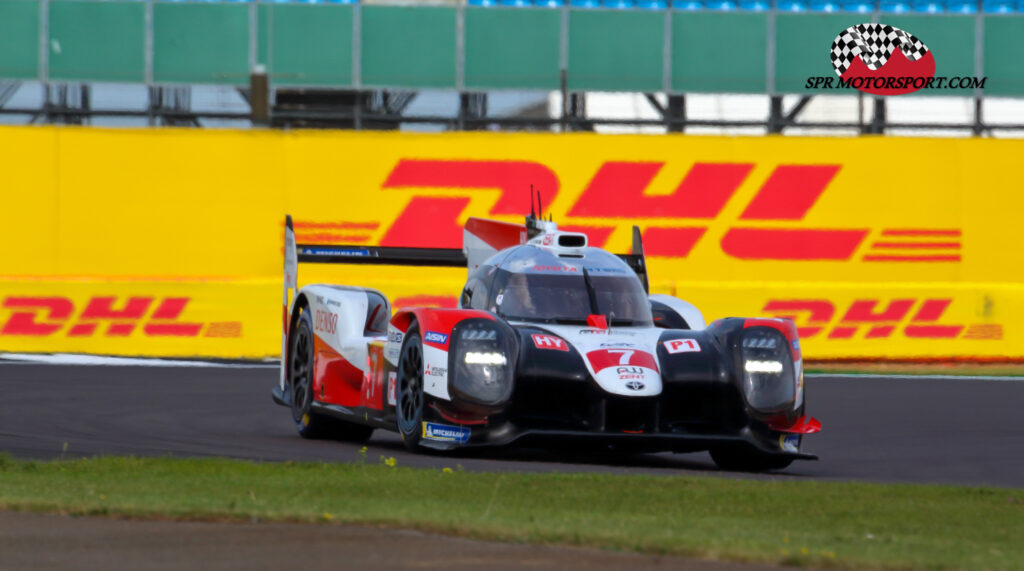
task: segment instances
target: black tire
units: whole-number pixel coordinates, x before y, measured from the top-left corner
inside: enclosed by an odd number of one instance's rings
[[[309,311],[303,308],[290,339],[289,364],[289,377],[291,381],[292,404],[291,408],[293,421],[300,436],[310,439],[331,438],[354,442],[363,442],[369,439],[373,431],[371,427],[340,420],[312,412],[313,395],[313,379],[315,368],[315,349],[310,315]]]
[[[710,454],[715,463],[720,469],[730,471],[757,472],[780,470],[787,467],[793,462],[793,458],[789,457],[765,453],[751,449],[739,447],[723,447],[710,450]]]
[[[423,347],[418,326],[414,322],[406,332],[399,359],[396,385],[397,400],[395,412],[397,429],[406,448],[414,452],[419,451],[422,432],[422,420],[424,403],[423,380]]]

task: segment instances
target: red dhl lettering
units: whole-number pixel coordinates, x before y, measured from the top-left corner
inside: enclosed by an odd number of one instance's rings
[[[971,325],[940,323],[942,316],[953,300],[946,298],[901,298],[885,300],[875,299],[855,300],[840,313],[831,301],[822,299],[772,299],[765,304],[762,311],[777,317],[792,319],[796,323],[799,336],[804,339],[820,336],[830,340],[867,339],[886,339],[895,335],[911,339],[1002,339],[1002,324],[975,324]]]
[[[852,261],[869,236],[874,236],[859,261],[875,263],[960,262],[960,229],[903,228],[895,229],[846,228],[809,228],[800,226],[841,171],[841,165],[777,165],[715,247],[738,260]],[[665,164],[661,162],[608,161],[599,167],[576,201],[559,217],[561,229],[588,234],[591,246],[604,247],[617,227],[574,223],[575,218],[627,219],[640,222],[647,255],[684,258],[700,245],[708,230],[708,221],[717,219],[751,173],[755,163],[694,163],[671,194],[654,196],[645,193]],[[500,192],[499,197],[487,214],[496,217],[521,217],[525,211],[524,191],[532,186],[540,192],[543,204],[551,205],[562,189],[557,173],[539,162],[512,160],[440,160],[400,159],[383,184],[381,190],[437,189]],[[472,199],[467,196],[439,196],[415,194],[379,237],[381,246],[461,247],[463,219]],[[350,230],[374,232],[379,222],[299,222],[308,241],[365,243],[371,241],[371,233],[344,235],[314,232],[318,230]],[[693,220],[670,226],[641,223],[652,218]],[[783,227],[746,226],[766,222],[783,222]]]
[[[183,321],[181,315],[192,298],[170,297],[131,296],[120,300],[114,296],[96,296],[89,299],[77,316],[75,302],[65,297],[10,296],[5,298],[0,306],[10,314],[5,318],[0,312],[0,336],[28,336],[43,337],[60,334],[70,337],[89,337],[99,335],[110,337],[127,337],[140,330],[142,335],[149,337],[218,337],[225,338],[242,336],[242,323],[237,321],[204,323]]]

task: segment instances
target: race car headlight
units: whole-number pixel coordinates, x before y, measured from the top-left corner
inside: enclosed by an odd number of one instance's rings
[[[500,404],[508,400],[512,390],[516,347],[511,329],[499,322],[487,319],[470,319],[458,323],[453,330],[454,347],[450,353],[449,371],[455,371],[449,378],[451,393],[471,402],[488,405]]]
[[[774,328],[766,327],[752,327],[744,330],[741,340],[741,363],[743,379],[743,388],[748,404],[760,412],[771,413],[791,410],[796,396],[796,380],[793,361],[789,348],[789,342],[783,334]]]

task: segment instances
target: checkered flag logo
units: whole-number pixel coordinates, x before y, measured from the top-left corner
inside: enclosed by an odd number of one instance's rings
[[[874,23],[867,23],[851,27],[843,31],[833,42],[830,55],[833,66],[840,77],[846,72],[858,55],[870,71],[876,71],[884,66],[898,46],[909,61],[916,61],[924,57],[928,52],[927,47],[916,37],[904,30],[887,25]]]

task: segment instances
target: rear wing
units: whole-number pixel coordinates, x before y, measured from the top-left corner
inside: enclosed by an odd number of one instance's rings
[[[468,268],[469,261],[464,249],[444,248],[385,247],[381,246],[300,244],[296,242],[291,216],[286,214],[285,225],[284,278],[283,289],[283,314],[281,388],[285,388],[288,332],[291,316],[291,301],[297,290],[298,263],[306,263],[454,267]],[[632,236],[632,253],[618,255],[639,277],[645,289],[649,293],[649,284],[640,231],[638,227],[634,226]]]

